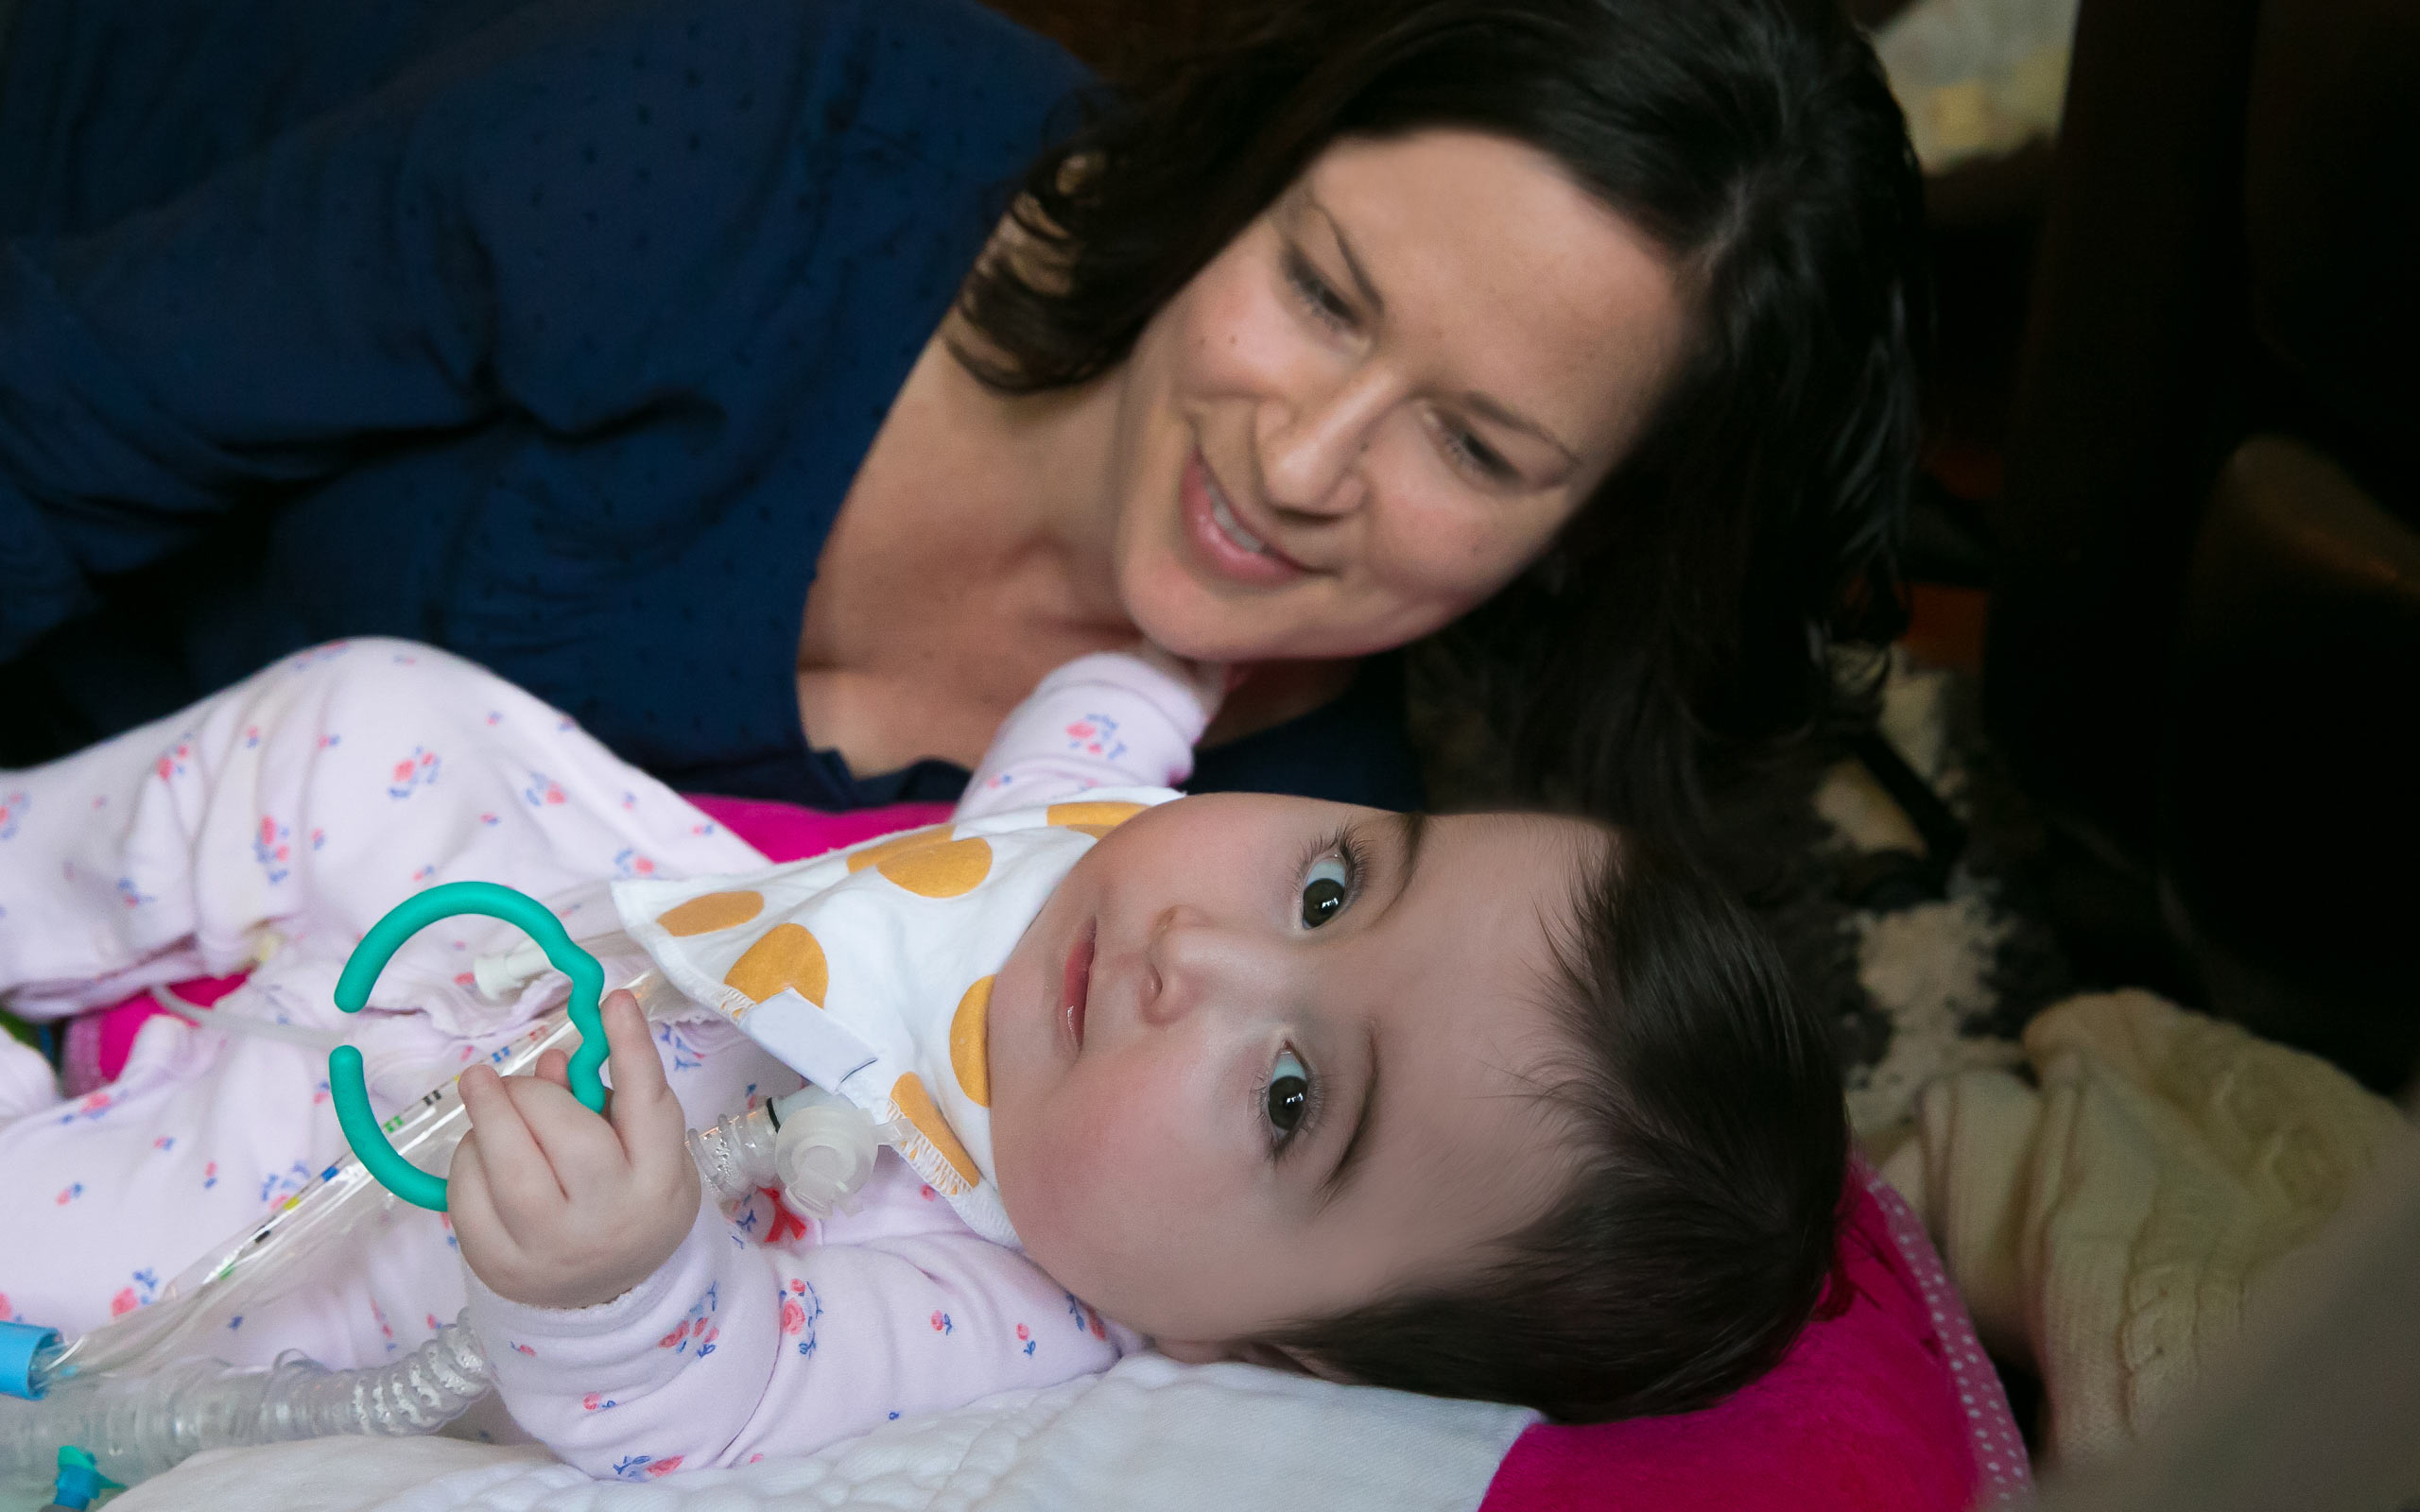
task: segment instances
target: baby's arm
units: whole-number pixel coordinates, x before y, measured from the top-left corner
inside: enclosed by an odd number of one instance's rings
[[[1114,1333],[1023,1258],[968,1232],[934,1232],[865,1244],[768,1247],[708,1209],[665,1267],[610,1303],[575,1312],[516,1306],[474,1284],[470,1311],[495,1364],[500,1394],[516,1421],[561,1457],[594,1475],[639,1479],[679,1468],[746,1463],[762,1456],[804,1454],[904,1416],[951,1409],[1002,1390],[1044,1386],[1109,1367],[1119,1355]]]
[[[765,1453],[803,1453],[904,1414],[950,1407],[1013,1386],[1040,1386],[1108,1366],[1119,1352],[1110,1332],[1068,1299],[1029,1263],[955,1226],[787,1254],[768,1249],[701,1203],[682,1139],[681,1119],[633,1000],[616,993],[605,1005],[616,1090],[606,1120],[586,1112],[562,1086],[562,1065],[550,1057],[536,1077],[502,1082],[485,1069],[464,1076],[463,1097],[475,1127],[453,1163],[452,1212],[463,1257],[474,1273],[471,1312],[514,1418],[568,1461],[595,1474],[643,1479],[679,1467],[736,1463]]]
[[[1058,800],[1090,788],[1109,786],[1179,787],[1193,770],[1193,749],[1224,696],[1226,668],[1185,662],[1151,647],[1140,652],[1098,653],[1078,659],[1052,671],[1004,722],[959,802],[956,817],[962,819]]]

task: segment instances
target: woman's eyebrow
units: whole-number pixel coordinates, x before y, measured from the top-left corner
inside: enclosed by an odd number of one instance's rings
[[[1340,221],[1312,193],[1305,189],[1303,201],[1325,221],[1356,289],[1374,315],[1384,314],[1385,301],[1368,276]]]
[[[1467,390],[1456,397],[1462,406],[1497,424],[1530,436],[1561,452],[1570,462],[1578,463],[1578,454],[1542,424],[1522,415],[1483,392]],[[1325,221],[1356,290],[1374,316],[1384,314],[1385,301],[1364,269],[1340,222],[1306,187],[1303,192],[1303,202]]]

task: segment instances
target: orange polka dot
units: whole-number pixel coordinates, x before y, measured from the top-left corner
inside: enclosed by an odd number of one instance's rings
[[[894,855],[926,846],[944,843],[952,826],[941,824],[911,831],[850,854],[847,860],[847,870],[853,874]]]
[[[786,988],[821,1008],[828,988],[828,964],[822,948],[807,928],[786,920],[769,930],[739,958],[723,980],[752,1002],[759,1005]]]
[[[903,1116],[971,1187],[979,1181],[979,1173],[973,1160],[943,1117],[916,1074],[909,1073],[898,1077],[890,1095]]]
[[[880,875],[910,893],[926,898],[942,899],[959,896],[978,885],[988,874],[993,853],[987,842],[979,837],[919,847],[890,856],[876,864]]]
[[[763,897],[752,889],[711,893],[688,900],[661,915],[655,922],[674,936],[688,936],[724,930],[754,919],[763,908]]]
[[[1145,805],[1116,801],[1079,801],[1050,805],[1045,817],[1049,825],[1073,828],[1097,836],[1144,810]]]
[[[977,1106],[988,1108],[988,1005],[995,978],[988,975],[973,984],[962,997],[953,1018],[950,1035],[950,1052],[953,1070],[962,1091]]]

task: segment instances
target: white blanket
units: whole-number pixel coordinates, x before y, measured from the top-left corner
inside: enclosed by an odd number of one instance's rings
[[[1478,1506],[1502,1456],[1535,1415],[1523,1409],[1330,1384],[1241,1365],[1188,1366],[1150,1354],[1130,1357],[1109,1373],[885,1428],[805,1458],[690,1472],[648,1485],[594,1482],[531,1446],[498,1448],[447,1440],[330,1439],[201,1455],[112,1503],[113,1512],[1176,1512],[1307,1506],[1328,1512],[1466,1512]]]

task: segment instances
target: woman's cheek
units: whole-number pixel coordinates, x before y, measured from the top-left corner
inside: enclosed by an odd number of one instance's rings
[[[1549,535],[1530,522],[1512,519],[1507,511],[1491,511],[1441,496],[1433,480],[1418,490],[1408,488],[1396,493],[1399,504],[1373,535],[1372,558],[1374,573],[1442,625],[1486,600],[1545,549]]]

